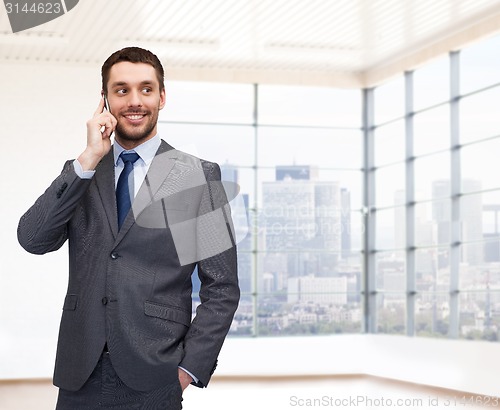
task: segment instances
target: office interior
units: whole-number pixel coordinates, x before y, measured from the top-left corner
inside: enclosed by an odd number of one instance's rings
[[[0,272],[0,409],[53,409],[58,391],[51,383],[60,314],[67,284],[67,248],[42,256],[29,255],[17,244],[16,231],[19,218],[61,170],[65,160],[75,158],[85,147],[85,124],[98,105],[101,91],[100,66],[110,53],[134,44],[155,51],[165,67],[167,102],[159,117],[159,134],[174,147],[221,164],[223,180],[239,184],[239,195],[231,202],[238,240],[241,301],[208,389],[187,388],[183,408],[194,408],[210,403],[221,409],[328,407],[473,408],[500,407],[498,373],[500,366],[500,161],[500,0],[316,0],[108,1],[102,5],[83,0],[69,12],[49,22],[13,35],[6,12],[0,11],[1,108],[3,149],[0,208],[4,217],[0,236],[3,250]],[[198,282],[193,277],[195,309]]]

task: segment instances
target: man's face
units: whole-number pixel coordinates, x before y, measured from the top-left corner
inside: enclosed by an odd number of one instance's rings
[[[165,106],[165,90],[160,91],[159,84],[154,67],[148,64],[141,63],[119,62],[111,67],[107,87],[107,95],[110,111],[118,121],[115,131],[115,137],[127,150],[146,141],[156,135],[159,110]]]

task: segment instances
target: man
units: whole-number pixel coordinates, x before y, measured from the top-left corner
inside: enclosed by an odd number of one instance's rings
[[[69,280],[60,329],[53,384],[60,387],[57,410],[116,408],[131,409],[181,409],[182,392],[190,383],[200,387],[207,386],[239,300],[235,241],[226,196],[220,182],[220,169],[217,165],[176,150],[157,135],[158,116],[165,103],[164,72],[159,59],[147,50],[131,47],[116,52],[107,59],[102,68],[102,97],[93,116],[87,123],[87,147],[77,159],[66,163],[62,172],[20,220],[18,230],[19,243],[30,253],[41,254],[59,249],[65,241],[69,240]],[[191,321],[191,275],[196,266],[201,281],[200,301],[195,318]]]

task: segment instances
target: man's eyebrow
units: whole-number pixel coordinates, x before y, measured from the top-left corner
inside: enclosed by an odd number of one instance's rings
[[[117,81],[119,82],[115,82],[111,84],[111,87],[122,86],[127,85],[127,83],[122,81]]]
[[[125,86],[129,85],[127,82],[123,81],[118,81],[111,84],[111,87]],[[140,85],[154,85],[155,82],[152,80],[147,80],[140,82]]]

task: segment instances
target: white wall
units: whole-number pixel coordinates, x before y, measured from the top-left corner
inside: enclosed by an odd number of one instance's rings
[[[2,64],[0,79],[0,130],[2,153],[0,186],[1,194],[0,209],[2,217],[0,236],[0,378],[49,376],[51,371],[62,304],[67,283],[67,264],[66,247],[52,255],[36,256],[28,254],[18,245],[16,231],[19,218],[59,173],[66,159],[75,157],[85,148],[86,130],[86,121],[94,112],[100,97],[100,69],[78,68],[63,66]]]
[[[85,147],[85,122],[93,114],[100,97],[100,67],[86,67],[4,64],[0,70],[0,112],[2,156],[0,186],[2,195],[0,204],[3,220],[0,232],[1,249],[0,276],[0,379],[51,377],[52,373],[58,327],[67,280],[66,273],[67,257],[65,248],[51,255],[35,256],[27,253],[17,244],[16,231],[18,219],[57,175],[66,159],[76,157]],[[228,339],[222,352],[217,375],[230,375],[370,374],[484,394],[498,394],[496,370],[500,368],[500,344],[369,335],[338,335],[312,338],[290,338]]]

